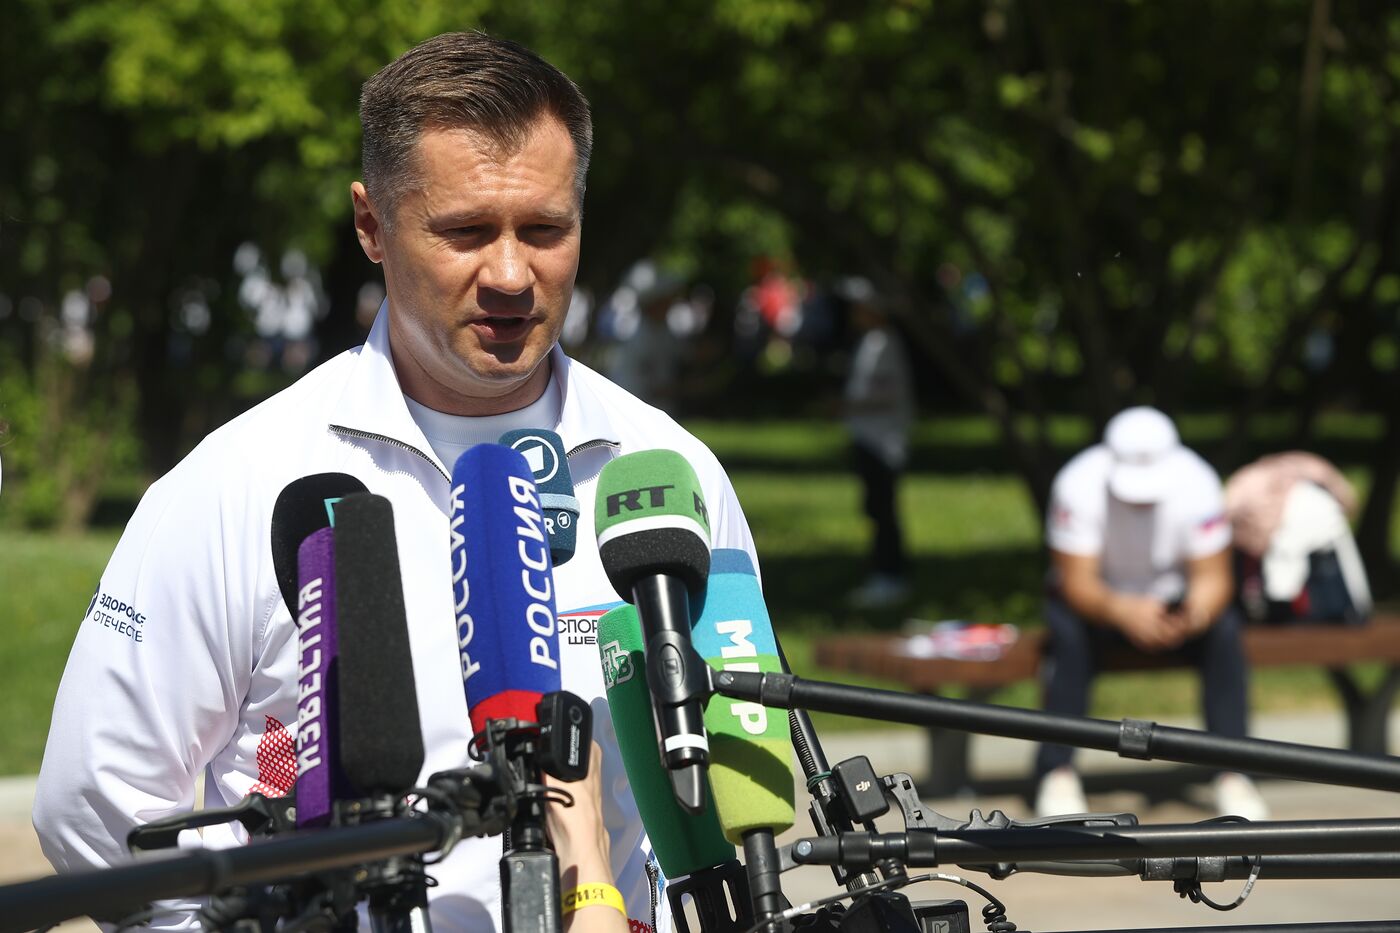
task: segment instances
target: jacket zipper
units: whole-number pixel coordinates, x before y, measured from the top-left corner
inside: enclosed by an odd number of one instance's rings
[[[419,449],[405,442],[383,435],[333,424],[329,428],[336,433],[361,439],[374,440],[408,451],[416,455],[432,466],[446,479],[450,480],[450,476],[436,463]],[[620,448],[620,443],[603,439],[596,439],[576,446],[565,454],[567,459],[577,454],[602,447]]]
[[[379,441],[410,452],[418,456],[430,465],[441,475],[450,482],[450,476],[435,462],[420,450],[412,445],[387,436],[333,424],[329,428],[335,433],[358,438]]]
[[[604,439],[595,439],[578,445],[566,453],[566,458],[572,457],[576,454],[603,447],[616,448],[620,448],[620,443]]]
[[[650,852],[643,866],[649,879],[651,933],[660,933],[657,929],[657,916],[660,893],[658,881],[659,869],[655,860],[655,852]]]

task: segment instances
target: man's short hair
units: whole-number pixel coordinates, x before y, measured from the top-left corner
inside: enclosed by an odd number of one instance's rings
[[[366,81],[361,92],[362,167],[366,189],[390,221],[403,194],[416,184],[415,146],[424,129],[465,129],[478,132],[508,153],[522,148],[538,119],[551,115],[561,122],[572,139],[576,158],[575,189],[581,204],[592,147],[592,128],[589,104],[580,89],[561,71],[520,44],[474,31],[442,34],[414,46]]]

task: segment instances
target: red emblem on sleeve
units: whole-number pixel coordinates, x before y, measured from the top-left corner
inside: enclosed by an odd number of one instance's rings
[[[251,787],[250,792],[260,793],[270,798],[282,797],[292,789],[296,778],[295,740],[283,724],[270,715],[266,719],[265,731],[259,743],[256,755],[258,767],[258,781]]]

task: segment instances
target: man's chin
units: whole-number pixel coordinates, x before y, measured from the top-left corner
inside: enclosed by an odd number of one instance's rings
[[[503,353],[473,354],[464,360],[470,381],[493,396],[509,394],[529,383],[543,367],[547,365],[548,353],[536,354],[518,349],[509,354]]]

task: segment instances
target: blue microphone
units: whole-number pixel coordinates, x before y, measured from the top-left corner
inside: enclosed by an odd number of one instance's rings
[[[779,881],[779,860],[774,836],[793,826],[795,809],[791,734],[787,715],[755,703],[714,695],[705,710],[705,725],[711,739],[710,782],[720,827],[730,842],[743,846],[754,913],[760,919],[770,918],[786,907]],[[751,558],[741,549],[716,549],[711,553],[710,574],[692,632],[692,643],[699,654],[715,669],[781,673],[783,669],[776,639]]]
[[[465,690],[473,729],[480,734],[489,719],[536,721],[536,705],[545,694],[560,690],[559,649],[549,541],[532,472],[521,454],[500,445],[482,444],[465,451],[454,466],[452,480],[451,551],[454,605]]]
[[[521,453],[532,471],[550,540],[551,555],[554,566],[561,565],[573,557],[576,547],[577,525],[580,509],[562,440],[556,432],[540,429],[519,429],[502,434],[499,443]]]
[[[452,477],[451,558],[460,658],[475,742],[503,749],[513,772],[529,784],[541,784],[542,748],[549,744],[539,722],[542,698],[562,699],[557,625],[549,538],[532,470],[521,453],[501,445],[483,444],[468,449],[455,464]],[[547,840],[543,797],[525,795],[506,835],[500,866],[503,927],[513,933],[557,933],[561,925],[558,861]],[[589,738],[580,734],[581,747],[587,749]],[[588,763],[575,754],[575,766]]]

